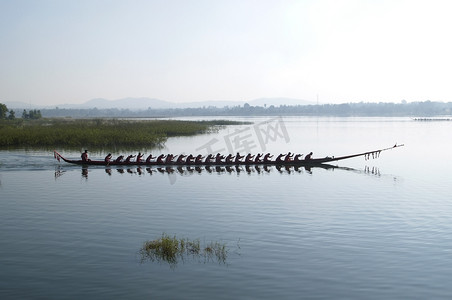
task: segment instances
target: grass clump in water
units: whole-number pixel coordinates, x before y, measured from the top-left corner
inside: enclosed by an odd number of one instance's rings
[[[147,254],[152,261],[157,260],[161,260],[166,261],[172,264],[177,262],[177,259],[180,254],[182,248],[184,248],[176,237],[171,237],[165,234],[161,238],[151,241],[145,242],[142,250]]]
[[[140,251],[142,263],[147,260],[161,262],[168,262],[173,268],[180,260],[184,261],[188,258],[198,259],[198,261],[211,262],[216,261],[216,262],[225,264],[228,256],[228,251],[225,243],[215,242],[211,242],[202,247],[199,239],[191,240],[184,238],[179,239],[174,236],[172,237],[164,233],[160,238],[150,241],[146,241]]]
[[[206,256],[209,260],[215,260],[215,259],[219,262],[225,263],[227,258],[227,254],[226,245],[218,242],[211,242],[204,248],[204,252]]]

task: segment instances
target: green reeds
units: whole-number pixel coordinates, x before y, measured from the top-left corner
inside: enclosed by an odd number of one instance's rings
[[[195,259],[201,262],[215,262],[225,264],[228,254],[228,250],[225,243],[213,242],[208,243],[202,247],[199,239],[191,240],[184,238],[179,239],[174,236],[172,237],[164,233],[160,238],[150,241],[146,241],[140,251],[142,263],[147,260],[161,262],[165,262],[169,264],[173,267],[180,261],[178,260],[184,261],[190,258]]]
[[[26,120],[19,119],[12,121],[0,121],[0,147],[18,146],[45,147],[101,147],[122,146],[135,147],[140,146],[153,147],[162,145],[168,137],[194,135],[218,130],[219,126],[238,124],[237,122],[221,121],[190,121],[168,120],[129,120],[107,119],[52,119]]]

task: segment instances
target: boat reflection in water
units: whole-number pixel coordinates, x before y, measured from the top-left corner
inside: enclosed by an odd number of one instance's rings
[[[194,174],[208,173],[225,174],[246,174],[250,175],[255,174],[262,174],[274,172],[284,173],[288,174],[293,173],[301,173],[305,172],[312,173],[312,169],[314,168],[333,169],[338,167],[330,165],[311,167],[292,166],[286,165],[282,166],[272,166],[266,165],[262,166],[256,165],[248,165],[246,166],[181,166],[173,167],[175,166],[159,167],[148,167],[144,168],[140,167],[134,168],[115,168],[117,169],[106,168],[105,171],[108,175],[112,175],[114,169],[115,171],[121,174],[127,173],[131,174],[140,175],[151,174],[149,175],[158,174],[177,174],[183,176],[188,176]],[[85,174],[88,168],[83,168],[86,170],[81,172]]]
[[[353,169],[355,168],[342,167],[326,164],[322,164],[314,166],[270,165],[247,165],[225,166],[177,166],[155,167],[141,167],[141,166],[132,168],[116,167],[118,168],[107,167],[104,169],[106,174],[112,177],[115,173],[124,174],[128,174],[141,176],[159,174],[187,176],[204,173],[217,174],[256,175],[276,172],[282,174],[286,174],[305,173],[312,174],[314,169],[337,170],[343,170],[357,173],[381,176],[379,168],[366,166],[363,170]],[[99,168],[93,168],[89,170],[88,166],[83,166],[81,170],[81,176],[87,180],[89,171],[95,170],[99,170]],[[55,171],[55,178],[62,176],[65,171],[59,166]]]

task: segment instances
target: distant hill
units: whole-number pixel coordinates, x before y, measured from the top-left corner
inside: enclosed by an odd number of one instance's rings
[[[247,103],[253,106],[262,106],[266,105],[268,106],[275,105],[273,106],[288,105],[298,105],[315,104],[300,99],[280,98],[262,98],[249,101],[208,101],[192,102],[178,103],[149,98],[126,98],[115,100],[110,100],[99,98],[88,101],[83,104],[71,107],[78,108],[92,108],[97,107],[98,109],[113,108],[123,109],[142,110],[150,108],[155,109],[180,108],[191,108],[214,107],[222,108],[227,106],[231,107],[236,106],[241,106]],[[59,107],[68,108],[64,106]]]
[[[103,109],[108,109],[112,108],[136,110],[158,109],[179,108],[191,108],[214,107],[222,108],[227,106],[231,107],[238,106],[242,106],[246,103],[252,106],[259,106],[263,107],[286,105],[300,105],[315,104],[315,103],[299,99],[283,98],[261,98],[248,101],[205,101],[195,102],[177,103],[151,98],[134,98],[131,97],[114,100],[110,100],[102,98],[93,99],[81,104],[65,104],[46,106],[33,105],[21,102],[9,102],[3,103],[10,109],[33,109],[54,108],[56,107],[64,109],[90,109],[94,108]]]
[[[240,102],[228,101],[207,101],[201,102],[179,103],[171,102],[157,99],[149,98],[126,98],[115,100],[109,100],[101,98],[90,100],[82,104],[76,105],[63,105],[58,107],[63,108],[94,108],[103,109],[116,108],[120,109],[141,110],[147,110],[148,108],[155,109],[182,108],[196,108],[212,106],[222,107],[230,105],[240,105]]]
[[[29,109],[38,109],[42,108],[42,106],[38,106],[23,102],[13,101],[9,101],[11,102],[1,102],[6,105],[8,109]]]
[[[97,98],[88,101],[80,105],[76,108],[95,108],[102,109],[115,108],[122,109],[141,110],[151,108],[155,109],[168,108],[173,108],[175,104],[162,100],[150,98],[126,98],[115,100],[109,100],[101,98]]]
[[[272,105],[277,106],[285,105],[290,106],[302,105],[317,104],[314,102],[299,99],[287,98],[260,98],[247,102],[252,106],[267,106],[267,107]]]

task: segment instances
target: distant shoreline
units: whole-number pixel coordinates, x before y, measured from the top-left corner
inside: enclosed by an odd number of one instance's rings
[[[220,117],[243,116],[305,116],[360,117],[407,117],[420,118],[441,117],[446,118],[452,115],[452,102],[436,102],[427,101],[423,102],[401,103],[357,103],[289,106],[285,105],[277,106],[254,106],[247,104],[240,106],[224,107],[220,108],[213,106],[198,108],[186,108],[156,109],[137,110],[110,108],[112,109],[66,109],[58,108],[41,110],[43,117],[95,118],[103,117],[128,118],[151,118],[174,117],[195,117],[216,116]]]

